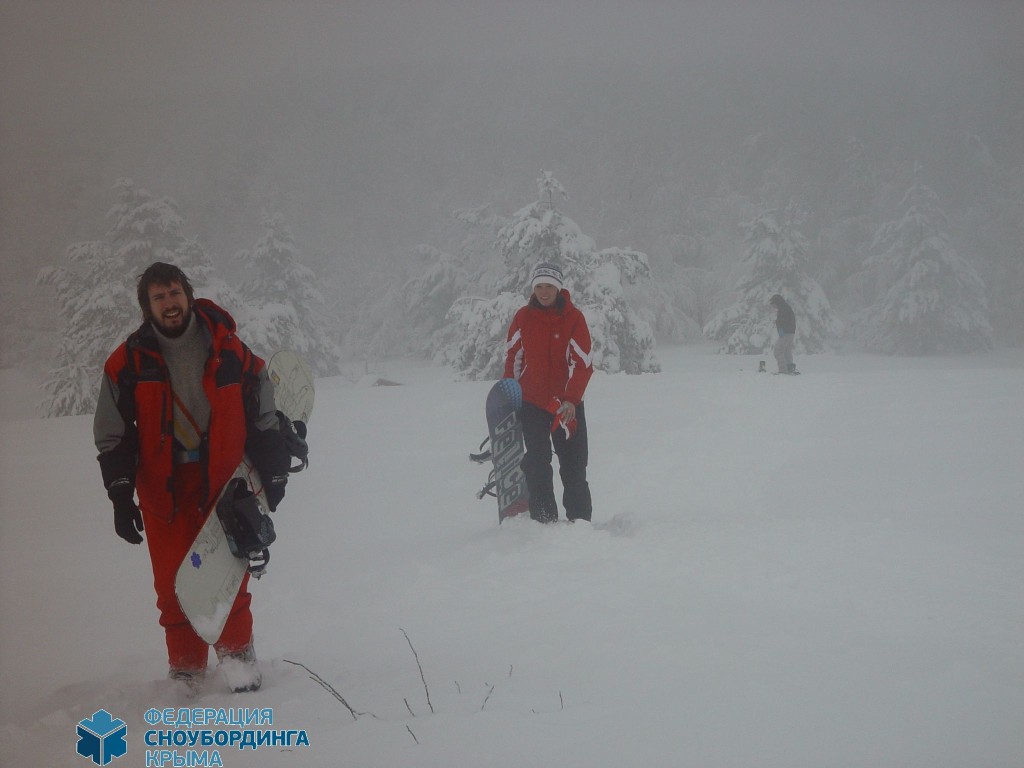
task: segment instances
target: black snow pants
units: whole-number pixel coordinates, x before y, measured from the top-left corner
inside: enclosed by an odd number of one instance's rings
[[[543,522],[552,522],[558,520],[558,509],[553,491],[552,445],[559,460],[559,472],[563,487],[563,504],[568,520],[590,520],[592,512],[591,494],[587,480],[588,448],[587,428],[583,402],[576,407],[577,428],[573,437],[567,440],[563,430],[559,429],[552,433],[553,415],[547,411],[530,403],[524,403],[521,411],[525,448],[526,452],[521,464],[530,494],[529,510],[531,518]]]

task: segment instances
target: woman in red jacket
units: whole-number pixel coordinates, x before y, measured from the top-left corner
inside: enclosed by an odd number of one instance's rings
[[[591,337],[584,315],[572,304],[568,290],[563,289],[563,274],[558,266],[547,262],[536,265],[531,277],[532,293],[528,304],[517,312],[508,331],[504,376],[518,380],[523,390],[522,420],[526,453],[521,464],[530,494],[530,517],[541,522],[555,522],[559,517],[553,489],[552,446],[559,459],[559,472],[563,487],[563,503],[568,521],[590,520],[592,512],[591,494],[587,480],[588,442],[583,397],[592,373]]]

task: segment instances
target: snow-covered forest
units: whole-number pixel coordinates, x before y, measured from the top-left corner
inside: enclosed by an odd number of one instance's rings
[[[468,378],[495,376],[495,339],[524,295],[526,270],[543,256],[562,261],[574,296],[594,326],[599,368],[630,373],[658,371],[657,344],[714,341],[725,353],[764,351],[772,342],[768,295],[783,292],[798,312],[798,354],[857,349],[910,355],[974,351],[1024,342],[1024,67],[1010,30],[1023,24],[1020,9],[947,2],[940,30],[874,3],[847,4],[811,14],[805,3],[778,1],[772,14],[737,3],[706,15],[684,5],[674,13],[641,3],[632,14],[599,5],[573,16],[570,3],[530,7],[532,24],[548,30],[520,46],[476,44],[492,30],[485,12],[463,47],[399,44],[414,26],[451,36],[473,24],[449,2],[337,16],[311,4],[267,4],[268,14],[251,28],[206,33],[191,43],[205,66],[202,82],[193,76],[198,64],[168,50],[173,31],[142,30],[129,17],[56,1],[4,4],[5,51],[27,66],[4,70],[0,245],[6,337],[0,364],[30,370],[46,393],[40,412],[87,412],[97,364],[136,319],[129,279],[161,254],[192,269],[201,292],[225,301],[257,348],[298,345],[324,376],[349,359],[369,366],[392,355],[413,355],[451,366]],[[130,72],[115,68],[91,47],[85,28],[118,40],[137,64]],[[615,27],[644,33],[637,46],[611,52],[582,42]],[[247,46],[255,35],[276,52],[298,36],[304,52],[273,66]],[[66,74],[57,103],[43,72]],[[494,8],[493,29],[519,23]],[[18,30],[42,36],[44,47],[29,48]],[[699,28],[744,44],[714,45]],[[370,47],[368,40],[390,31],[396,39]],[[174,25],[159,5],[152,20]],[[188,29],[215,13],[203,8]]]

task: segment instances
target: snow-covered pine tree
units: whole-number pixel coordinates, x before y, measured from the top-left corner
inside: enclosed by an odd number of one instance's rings
[[[449,237],[453,244],[447,249],[458,256],[458,261],[465,267],[467,283],[481,292],[493,293],[504,280],[504,264],[498,244],[498,235],[508,223],[508,218],[495,213],[491,204],[459,209],[453,211]]]
[[[194,238],[184,235],[184,218],[179,214],[177,202],[167,196],[156,198],[147,191],[136,187],[132,180],[123,178],[114,183],[119,199],[108,214],[115,221],[107,236],[118,260],[135,265],[135,271],[131,273],[133,286],[137,278],[151,264],[158,261],[179,266],[188,277],[197,297],[209,298],[233,314],[238,312],[240,305],[239,295],[216,275],[216,269],[202,245]]]
[[[68,266],[48,267],[39,272],[38,282],[54,288],[61,329],[55,364],[43,382],[47,396],[42,404],[43,412],[50,417],[86,414],[94,411],[102,366],[107,356],[142,321],[131,276],[138,273],[137,266],[118,257],[108,241],[73,243],[66,251]]]
[[[136,287],[138,276],[154,261],[178,264],[186,271],[198,295],[210,295],[209,290],[230,307],[230,289],[213,276],[213,267],[200,245],[182,235],[183,221],[173,200],[166,197],[156,198],[124,177],[114,184],[117,199],[108,214],[113,223],[103,240],[72,244],[66,251],[68,265],[41,269],[38,281],[55,289],[62,329],[55,367],[50,371],[44,384],[48,396],[42,406],[49,417],[89,413],[95,409],[96,390],[105,358],[141,323]]]
[[[614,247],[589,253],[579,262],[567,264],[566,282],[574,301],[587,318],[592,336],[593,364],[595,369],[610,373],[623,372],[628,374],[657,373],[661,368],[655,354],[655,337],[651,326],[626,300],[625,286],[640,286],[649,282],[651,276],[647,256],[639,251]]]
[[[183,240],[178,250],[171,254],[168,263],[172,263],[181,268],[188,278],[194,289],[196,296],[210,299],[236,317],[242,306],[242,301],[237,291],[216,275],[216,269],[202,245],[195,238],[188,238]]]
[[[444,334],[451,340],[436,354],[435,359],[456,369],[465,378],[471,380],[497,379],[503,375],[506,335],[514,313],[523,306],[523,294],[504,291],[491,299],[464,297],[454,302],[447,315],[449,321]]]
[[[464,295],[468,282],[465,265],[459,257],[429,245],[420,244],[414,247],[406,260],[388,274],[377,274],[369,283],[367,295],[373,294],[348,334],[347,345],[357,354],[368,358],[393,354],[407,354],[428,355],[432,350],[435,333],[444,325],[447,312],[457,297]]]
[[[867,350],[908,355],[977,351],[992,348],[992,330],[987,318],[986,287],[973,266],[956,252],[945,230],[946,219],[934,191],[922,184],[915,184],[906,192],[901,203],[902,215],[899,220],[882,225],[877,232],[865,267],[876,279],[881,297],[857,318],[858,336]]]
[[[538,200],[516,212],[497,234],[497,244],[503,260],[505,271],[498,286],[499,290],[522,293],[536,264],[542,262],[556,263],[561,267],[568,283],[567,266],[576,264],[595,249],[595,241],[583,234],[575,222],[563,215],[553,202],[556,191],[566,200],[567,195],[563,187],[550,173],[542,170],[541,177],[537,179]]]
[[[821,287],[806,272],[806,243],[791,212],[766,211],[752,221],[741,225],[745,231],[748,248],[744,258],[743,271],[735,289],[739,296],[735,303],[718,312],[705,326],[704,332],[707,337],[722,342],[721,351],[730,354],[759,354],[770,350],[777,335],[774,323],[775,316],[768,303],[773,294],[781,294],[792,307],[797,318],[796,350],[806,353],[823,352],[829,339],[837,335],[842,329]]]
[[[456,325],[447,314],[453,303],[469,295],[494,295],[496,286],[504,277],[500,256],[495,246],[495,238],[505,220],[495,214],[489,204],[472,208],[456,210],[438,226],[440,246],[418,244],[394,264],[382,264],[364,277],[359,293],[363,298],[358,315],[351,322],[344,341],[346,351],[367,360],[390,355],[412,354],[437,359],[442,365],[446,348],[462,346],[464,339],[454,333]]]
[[[252,249],[238,252],[235,257],[245,265],[247,277],[240,287],[243,306],[239,313],[239,324],[247,343],[260,355],[267,356],[280,349],[291,349],[301,354],[308,362],[316,375],[329,376],[339,373],[340,353],[327,332],[323,320],[324,298],[316,286],[317,278],[314,272],[299,261],[297,247],[292,233],[280,214],[263,216],[264,233]]]
[[[490,299],[466,299],[455,303],[448,315],[449,325],[444,332],[449,344],[440,351],[438,358],[450,364],[468,378],[498,378],[503,372],[505,334],[516,310],[523,305],[524,292],[535,264],[546,261],[560,265],[574,303],[586,316],[593,338],[594,368],[612,373],[623,371],[635,374],[661,370],[654,353],[655,340],[649,324],[627,304],[624,288],[650,278],[646,254],[618,247],[597,251],[593,240],[582,232],[578,225],[555,208],[554,197],[568,198],[563,187],[551,173],[542,171],[537,183],[539,200],[518,211],[498,232],[497,241],[506,271],[496,282],[497,296]]]

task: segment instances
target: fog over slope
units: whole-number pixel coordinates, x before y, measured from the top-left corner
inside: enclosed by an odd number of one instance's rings
[[[680,259],[680,243],[695,228],[685,209],[701,199],[736,194],[750,204],[797,201],[808,210],[810,240],[853,201],[834,198],[851,137],[892,177],[874,180],[877,200],[897,197],[915,176],[933,187],[952,216],[962,250],[987,249],[979,258],[1001,264],[1021,228],[1024,149],[1024,58],[1015,44],[1024,28],[1024,5],[1011,2],[759,2],[696,3],[528,2],[175,2],[139,4],[116,1],[18,0],[0,8],[0,260],[5,283],[27,283],[41,265],[60,260],[68,243],[102,235],[114,179],[128,175],[150,191],[177,199],[190,229],[229,273],[233,252],[252,245],[263,211],[284,213],[309,261],[344,284],[437,235],[453,208],[490,203],[506,215],[530,201],[539,169],[552,170],[569,190],[568,212],[601,245],[630,245],[651,254],[655,266]],[[715,222],[731,238],[738,221]],[[978,224],[985,217],[1007,222],[999,227]]]

